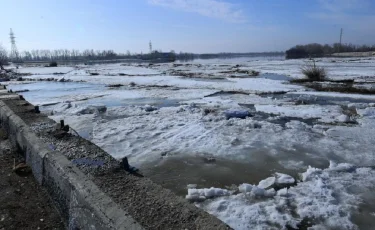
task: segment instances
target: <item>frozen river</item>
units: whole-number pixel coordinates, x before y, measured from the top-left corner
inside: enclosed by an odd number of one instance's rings
[[[306,60],[283,60],[279,58],[241,58],[229,59],[195,60],[191,62],[160,64],[113,64],[86,66],[71,66],[51,68],[39,67],[22,67],[18,71],[31,74],[23,79],[46,79],[41,81],[8,82],[12,91],[29,90],[21,93],[28,101],[41,107],[42,111],[57,121],[63,119],[82,136],[90,140],[117,158],[127,156],[131,165],[139,167],[144,174],[165,187],[195,202],[197,206],[216,216],[236,229],[258,229],[302,228],[311,227],[317,229],[371,229],[375,221],[375,196],[372,192],[375,186],[375,95],[346,94],[326,92],[316,92],[301,86],[289,83],[288,79],[301,78],[300,68]],[[375,58],[349,59],[322,59],[317,60],[317,64],[326,68],[330,79],[354,79],[359,82],[375,80]],[[229,117],[235,112],[249,115],[244,119]],[[249,76],[252,70],[261,72],[259,76]],[[65,79],[58,81],[46,81],[49,78]],[[365,87],[374,87],[371,82]]]

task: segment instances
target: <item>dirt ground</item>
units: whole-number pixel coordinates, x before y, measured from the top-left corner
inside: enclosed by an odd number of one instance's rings
[[[12,149],[9,141],[3,129],[0,128],[0,211],[0,230],[27,229],[66,229],[57,211],[54,207],[47,194],[35,180],[32,174],[27,168],[17,173],[13,171],[14,164],[17,164],[25,160],[16,152]]]

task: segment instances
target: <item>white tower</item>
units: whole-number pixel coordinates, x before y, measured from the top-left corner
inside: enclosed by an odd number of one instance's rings
[[[10,60],[13,61],[18,61],[19,59],[19,53],[16,45],[14,33],[13,32],[11,28],[10,30],[10,37],[11,47]]]

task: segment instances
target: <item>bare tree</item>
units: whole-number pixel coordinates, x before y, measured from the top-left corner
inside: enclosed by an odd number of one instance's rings
[[[39,58],[39,50],[31,50],[31,54],[34,61],[37,60],[39,60],[40,56]]]
[[[32,60],[32,56],[30,52],[29,51],[25,51],[21,53],[21,55],[22,59],[23,59],[27,61],[31,61]]]
[[[1,70],[4,70],[4,67],[2,67],[8,63],[8,56],[6,51],[0,43],[0,66]]]

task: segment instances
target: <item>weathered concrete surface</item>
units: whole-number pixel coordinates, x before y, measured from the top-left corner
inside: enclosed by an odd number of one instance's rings
[[[10,134],[13,145],[17,146],[26,154],[27,162],[32,166],[36,179],[45,186],[52,197],[70,229],[127,229],[229,229],[229,227],[216,218],[201,210],[171,192],[154,183],[150,179],[129,174],[119,166],[119,162],[96,145],[78,136],[67,133],[61,136],[56,128],[57,124],[46,116],[35,112],[34,106],[25,101],[16,97],[6,97],[0,103],[0,119]],[[89,159],[103,161],[104,166],[72,165],[75,159]]]
[[[38,182],[47,188],[47,190],[55,202],[69,229],[144,229],[128,213],[123,210],[111,199],[106,195],[89,179],[62,154],[56,151],[50,150],[32,131],[3,101],[0,101],[0,121],[9,134],[9,138],[12,144],[21,150],[26,155],[26,162],[32,169],[34,175]]]

